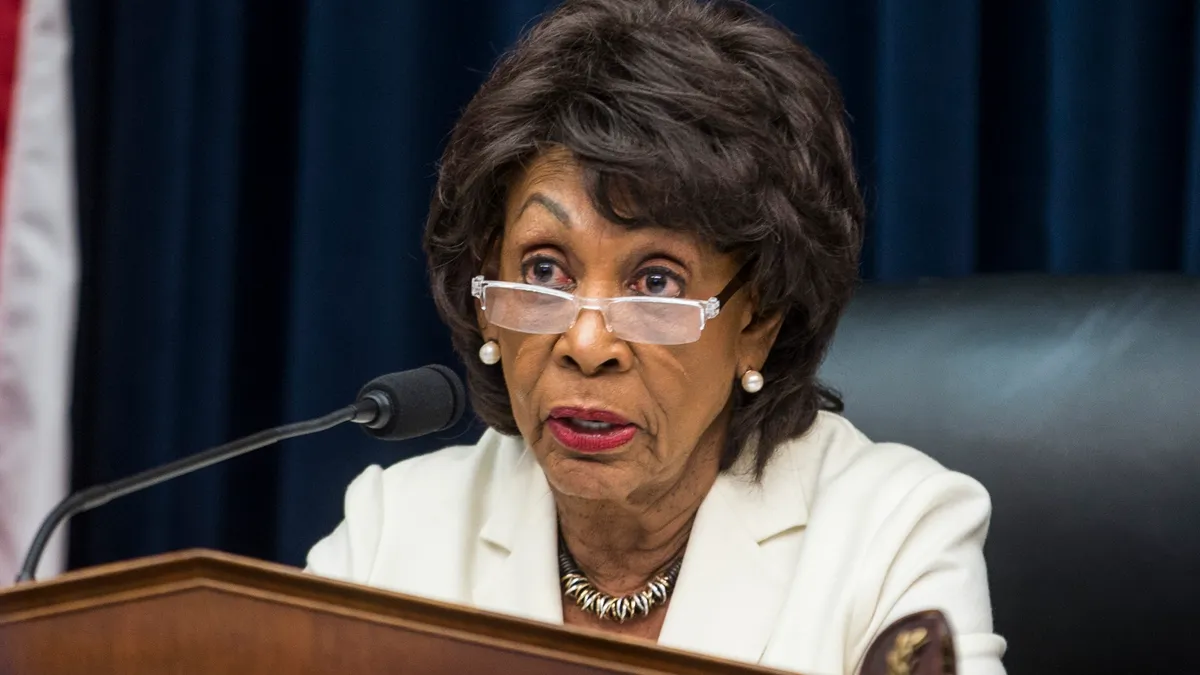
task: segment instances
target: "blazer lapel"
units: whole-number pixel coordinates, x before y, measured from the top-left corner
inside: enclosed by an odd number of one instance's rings
[[[483,609],[561,625],[563,619],[558,577],[556,519],[552,495],[545,477],[531,452],[525,448],[510,475],[496,476],[496,493],[491,503],[490,516],[481,531],[476,557],[477,567],[476,582],[472,590],[472,602]]]
[[[752,663],[758,662],[770,640],[788,591],[799,550],[799,542],[808,512],[804,492],[784,461],[785,466],[773,465],[764,483],[756,484],[740,471],[720,476],[697,513],[681,572],[668,609],[659,641],[661,645]]]

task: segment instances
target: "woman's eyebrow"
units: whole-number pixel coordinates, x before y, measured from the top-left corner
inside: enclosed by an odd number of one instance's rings
[[[535,203],[541,205],[563,225],[568,228],[572,227],[572,222],[569,214],[565,208],[558,202],[547,196],[539,192],[534,192],[528,196],[517,215],[518,219],[530,205]]]

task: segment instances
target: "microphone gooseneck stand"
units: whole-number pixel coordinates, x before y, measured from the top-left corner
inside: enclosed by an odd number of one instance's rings
[[[411,370],[387,374],[370,381],[360,390],[355,403],[321,417],[268,429],[118,480],[78,491],[67,496],[43,520],[26,555],[17,579],[18,583],[34,580],[38,564],[51,536],[61,523],[72,516],[98,507],[114,499],[287,439],[320,432],[347,422],[358,423],[368,435],[380,440],[398,441],[451,428],[464,414],[466,395],[461,380],[451,369],[436,363]]]
[[[72,494],[60,501],[41,523],[21,567],[17,582],[34,581],[37,565],[52,535],[61,523],[71,517],[105,504],[114,499],[287,439],[323,431],[347,422],[365,422],[379,416],[380,408],[377,401],[365,398],[353,404],[321,417],[268,429],[210,449],[112,482],[94,486]]]

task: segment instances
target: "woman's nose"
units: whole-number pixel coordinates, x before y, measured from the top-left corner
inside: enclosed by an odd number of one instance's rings
[[[560,365],[577,368],[585,375],[594,375],[604,371],[620,372],[629,368],[632,363],[632,355],[628,344],[609,331],[604,314],[600,311],[592,309],[582,309],[572,327],[565,332],[555,344],[555,358]]]

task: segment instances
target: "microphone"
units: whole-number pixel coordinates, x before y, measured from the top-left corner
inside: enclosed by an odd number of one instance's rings
[[[364,431],[374,438],[390,441],[404,440],[449,428],[460,419],[465,409],[466,397],[462,382],[450,368],[435,364],[413,370],[383,375],[369,382],[358,392],[358,401],[374,401],[380,412],[374,419],[360,422]],[[400,401],[404,401],[403,414],[397,414]]]
[[[437,364],[381,376],[372,380],[360,390],[355,403],[321,417],[269,429],[109,483],[94,486],[71,494],[58,503],[42,522],[27,553],[17,578],[18,583],[35,580],[36,569],[52,534],[64,520],[115,499],[286,439],[320,432],[347,422],[359,423],[369,435],[380,440],[399,441],[447,429],[457,423],[464,411],[466,396],[462,382],[451,369]]]

